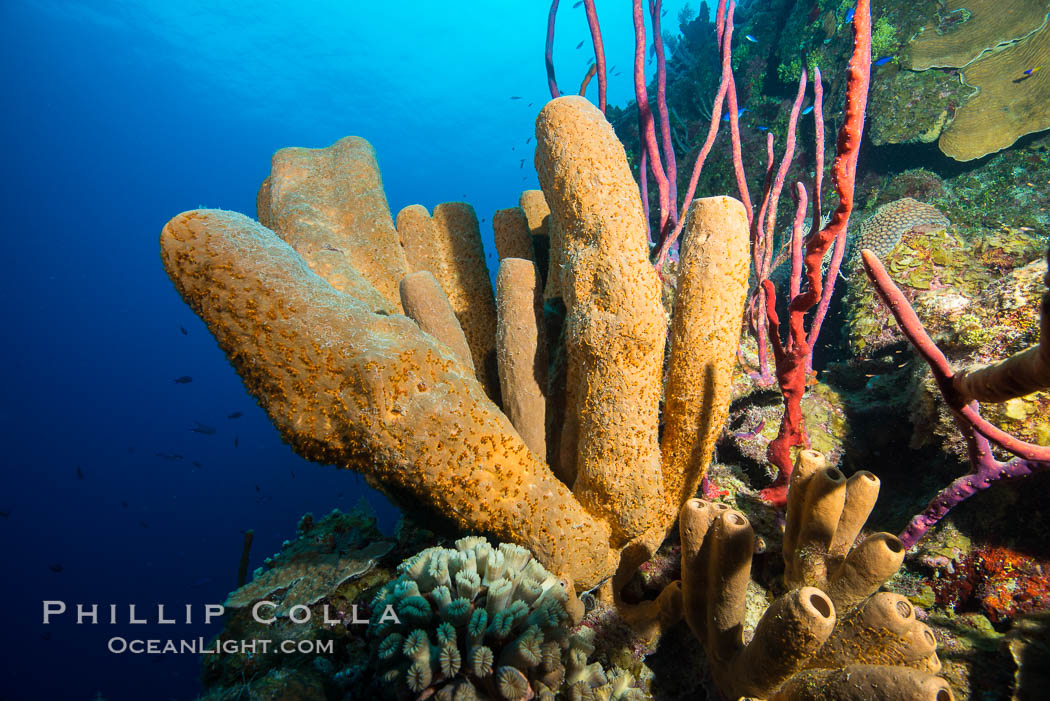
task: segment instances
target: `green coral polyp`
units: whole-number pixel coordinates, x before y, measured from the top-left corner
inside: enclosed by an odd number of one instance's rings
[[[564,583],[536,562],[527,549],[505,543],[494,549],[484,538],[470,537],[456,541],[456,549],[429,548],[399,565],[397,578],[386,584],[373,599],[374,612],[392,606],[399,619],[371,628],[373,659],[381,692],[388,697],[433,696],[439,700],[465,698],[598,698],[624,700],[640,698],[629,677],[609,686],[600,665],[587,665],[587,656],[594,650],[586,635],[572,634],[573,622]]]

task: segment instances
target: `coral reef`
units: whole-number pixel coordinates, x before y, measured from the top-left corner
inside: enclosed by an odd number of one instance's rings
[[[940,211],[931,205],[906,197],[880,206],[873,215],[861,223],[859,231],[851,240],[846,266],[846,271],[853,272],[860,264],[859,251],[866,248],[871,250],[880,256],[885,256],[893,252],[904,234],[912,231],[921,233],[946,229],[950,223]]]
[[[370,509],[360,508],[343,513],[335,511],[316,521],[309,513],[300,522],[296,539],[285,543],[280,552],[267,558],[252,582],[230,594],[221,631],[210,644],[220,652],[202,656],[203,701],[231,701],[248,698],[274,698],[324,701],[343,698],[346,689],[367,662],[367,647],[364,635],[370,613],[362,603],[393,576],[391,569],[406,548],[416,547],[408,538],[393,544],[379,532]],[[255,614],[249,604],[257,599],[273,602]],[[254,649],[240,649],[239,641],[266,641],[266,648],[257,643]],[[292,621],[288,609],[293,605],[299,607]],[[363,559],[361,552],[376,555],[375,559]]]
[[[1047,12],[1046,2],[1027,0],[948,0],[938,10],[938,21],[921,29],[918,35],[908,46],[906,64],[911,70],[920,71],[937,67],[964,67],[984,54],[1004,45],[1010,44],[1029,35],[1044,23]]]

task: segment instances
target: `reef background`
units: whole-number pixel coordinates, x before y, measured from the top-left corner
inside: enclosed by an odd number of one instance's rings
[[[206,329],[180,300],[159,265],[156,236],[171,214],[204,205],[254,214],[256,190],[274,150],[287,146],[322,147],[353,133],[375,145],[391,211],[411,203],[470,202],[478,213],[492,272],[491,212],[515,204],[519,191],[537,187],[531,138],[535,114],[548,98],[541,54],[548,3],[517,0],[509,3],[462,3],[454,14],[419,1],[365,10],[325,1],[290,10],[275,3],[173,3],[9,2],[0,6],[0,72],[7,90],[0,140],[9,165],[2,192],[9,243],[0,284],[7,307],[4,480],[0,489],[0,538],[12,572],[1,589],[10,612],[0,651],[15,671],[0,678],[0,697],[135,699],[161,689],[171,698],[191,698],[200,690],[198,656],[113,656],[104,649],[111,635],[179,639],[214,635],[220,626],[41,626],[41,599],[92,603],[151,606],[220,603],[234,587],[244,528],[255,529],[251,569],[293,537],[301,513],[351,509],[363,497],[378,512],[380,529],[392,532],[398,512],[354,475],[306,463],[291,453],[243,387]],[[952,221],[952,234],[986,252],[979,264],[1009,270],[1046,240],[1050,145],[1045,132],[1023,138],[1002,153],[963,164],[947,159],[926,137],[941,114],[955,111],[959,97],[944,87],[952,76],[912,89],[896,60],[920,19],[895,0],[874,4],[876,58],[893,59],[872,70],[872,95],[851,231],[883,205],[908,195],[937,206]],[[1005,586],[1000,576],[987,591],[968,591],[985,570],[1035,589],[1026,600],[1042,607],[1047,598],[1040,503],[1023,485],[977,496],[954,513],[953,526],[931,540],[921,562],[898,586],[970,615],[956,629],[957,639],[977,641],[954,655],[992,660],[999,641],[979,602]],[[915,421],[899,400],[917,380],[912,369],[885,357],[865,367],[831,368],[820,391],[811,393],[808,417],[849,466],[870,468],[905,497],[879,506],[879,525],[894,531],[960,468],[935,446],[903,446]],[[799,61],[785,48],[804,44],[825,73],[828,130],[838,125],[850,3],[777,1],[740,9],[739,44],[734,50],[748,173],[757,180],[765,127],[782,134]],[[676,110],[676,138],[696,142],[713,89],[710,30],[702,21],[682,23],[685,38],[669,43],[671,107]],[[610,72],[609,115],[629,150],[636,149],[629,8],[599,6]],[[559,14],[555,60],[562,90],[574,91],[592,53],[582,10],[565,1]],[[736,481],[761,482],[764,445],[731,437],[720,448],[718,478],[738,502],[751,497]],[[724,134],[709,159],[698,194],[734,194]],[[775,411],[760,397],[738,406],[730,427],[741,436],[765,418],[766,433],[775,432]],[[844,316],[836,303],[818,349],[818,369],[844,355]],[[1014,404],[1005,417],[1045,438],[1036,410]],[[964,533],[1000,531],[1009,552],[975,548]],[[804,118],[793,178],[811,162],[811,128]],[[961,290],[982,283],[966,257],[955,259]],[[927,410],[926,436],[949,434],[943,416]],[[676,37],[681,2],[666,2],[665,30]],[[940,567],[961,572],[931,588],[927,579]],[[957,344],[968,349],[987,339],[975,332]],[[1002,692],[1004,676],[975,691]],[[1027,484],[1031,492],[1045,492],[1046,475]],[[904,281],[919,291],[930,284],[919,275]],[[1018,559],[1038,569],[1017,577]],[[908,94],[907,118],[893,119]],[[929,253],[921,237],[907,250]],[[679,153],[681,172],[692,163]]]
[[[222,602],[235,585],[244,528],[255,529],[251,568],[279,549],[305,511],[349,510],[364,496],[378,512],[380,528],[391,532],[398,514],[356,475],[305,463],[287,448],[246,391],[205,328],[179,298],[160,266],[157,236],[170,214],[202,205],[255,213],[255,193],[273,151],[286,146],[323,147],[350,133],[366,136],[377,149],[391,208],[463,199],[475,205],[491,250],[491,212],[515,204],[520,190],[538,187],[527,138],[547,97],[542,54],[547,7],[531,1],[461,3],[453,13],[429,3],[251,2],[13,2],[0,3],[0,72],[5,88],[0,144],[7,165],[0,194],[5,214],[1,291],[5,302],[3,435],[0,540],[11,575],[0,586],[5,607],[0,698],[136,699],[163,688],[163,698],[192,698],[199,692],[200,660],[195,656],[114,656],[104,649],[111,635],[188,638],[217,633],[220,626],[41,626],[41,600],[151,605]],[[576,82],[587,69],[586,22],[567,6],[556,49],[567,81]],[[626,69],[631,49],[629,12],[609,26],[609,54]],[[629,70],[611,81],[613,101],[625,104],[632,93]],[[192,433],[196,421],[217,429],[214,435]]]

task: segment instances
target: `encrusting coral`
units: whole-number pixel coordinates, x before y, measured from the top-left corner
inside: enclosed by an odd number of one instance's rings
[[[878,481],[872,474],[860,471],[847,481],[837,469],[826,467],[821,454],[802,450],[790,482],[784,542],[785,580],[790,590],[771,604],[745,643],[744,619],[755,533],[744,515],[721,504],[691,498],[681,510],[682,567],[681,598],[684,617],[704,648],[716,685],[730,698],[746,697],[776,701],[800,701],[804,699],[952,701],[953,696],[946,682],[935,675],[940,669],[933,632],[916,619],[914,608],[902,595],[874,592],[896,572],[903,560],[904,549],[893,535],[875,534],[852,546],[878,495]]]
[[[370,628],[378,680],[383,693],[392,697],[451,699],[548,699],[561,698],[630,701],[643,698],[629,674],[619,670],[607,676],[599,663],[587,664],[593,631],[587,628],[571,633],[583,615],[583,604],[577,599],[571,583],[548,572],[523,547],[506,544],[493,548],[484,538],[473,536],[457,540],[454,549],[430,547],[398,566],[398,577],[381,588],[373,603],[374,616],[391,607],[398,617]]]
[[[569,96],[548,102],[537,121],[537,165],[546,193],[524,192],[520,204],[534,242],[551,233],[547,294],[555,281],[566,306],[565,343],[569,360],[565,431],[548,468],[493,400],[499,392],[480,363],[496,345],[496,306],[463,314],[453,300],[475,294],[463,279],[445,285],[450,262],[463,263],[471,285],[483,285],[492,299],[474,217],[465,205],[438,205],[433,219],[418,205],[401,210],[394,233],[374,162],[353,166],[372,153],[359,139],[342,140],[328,150],[293,149],[301,168],[273,171],[259,194],[260,215],[276,232],[233,212],[199,210],[180,214],[166,225],[161,236],[162,260],[179,293],[204,321],[286,441],[305,458],[360,470],[376,486],[450,518],[462,531],[481,532],[527,547],[543,565],[588,589],[645,561],[666,535],[682,502],[701,479],[728,408],[728,390],[747,282],[747,229],[731,201],[714,197],[710,212],[685,227],[681,285],[687,319],[671,325],[672,364],[683,368],[667,391],[687,404],[665,416],[665,431],[688,439],[661,453],[658,430],[667,319],[660,300],[660,283],[647,258],[646,227],[640,199],[622,147],[604,116],[583,98]],[[454,309],[470,349],[476,376],[452,348],[403,315],[399,283],[414,269],[431,271]],[[350,256],[378,231],[393,248],[359,273]],[[346,183],[356,168],[367,173],[367,183]],[[548,393],[547,417],[563,397]],[[455,242],[469,249],[460,262]],[[360,201],[368,217],[355,211]]]
[[[980,401],[999,402],[1023,396],[1041,389],[1050,388],[1050,248],[1047,252],[1047,271],[1043,279],[1047,289],[1040,302],[1039,343],[999,362],[970,371],[961,371],[953,377],[953,386],[963,397]]]
[[[980,90],[959,108],[952,123],[940,136],[938,144],[942,152],[958,161],[969,161],[1009,147],[1022,136],[1050,128],[1050,78],[1045,71],[1025,72],[1050,61],[1050,21],[1045,21],[1041,29],[1006,49],[980,59],[963,69],[963,82]]]
[[[377,561],[392,550],[393,542],[378,540],[358,549],[353,548],[355,532],[345,528],[341,522],[343,515],[336,511],[314,524],[311,516],[305,517],[300,525],[300,532],[316,531],[323,540],[318,541],[327,547],[317,547],[317,543],[298,540],[286,544],[283,550],[272,558],[267,558],[266,565],[254,572],[252,581],[241,586],[228,596],[225,607],[235,609],[247,607],[258,601],[266,599],[274,602],[274,608],[265,612],[276,617],[286,616],[292,607],[313,605],[337,590],[340,585],[369,571]]]
[[[984,54],[1029,35],[1043,24],[1047,11],[1046,3],[1040,0],[956,0],[947,0],[939,10],[942,24],[947,26],[945,31],[935,24],[925,27],[909,45],[904,62],[909,70],[920,71],[935,67],[956,68],[965,66]]]

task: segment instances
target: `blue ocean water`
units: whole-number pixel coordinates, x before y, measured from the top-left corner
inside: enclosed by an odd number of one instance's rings
[[[382,529],[392,531],[398,512],[354,474],[307,463],[292,453],[245,390],[207,330],[176,294],[160,265],[158,235],[165,222],[180,211],[206,206],[255,214],[255,195],[274,151],[285,146],[323,147],[348,134],[366,137],[376,148],[392,213],[411,203],[471,202],[478,213],[491,257],[491,214],[516,203],[521,189],[538,187],[529,143],[535,114],[548,97],[542,54],[549,4],[535,0],[454,3],[276,2],[271,1],[6,1],[0,4],[0,74],[4,88],[0,141],[6,167],[0,192],[4,215],[0,283],[4,305],[3,475],[0,490],[0,538],[4,555],[1,699],[190,699],[199,691],[197,656],[113,654],[106,647],[113,636],[178,639],[213,635],[220,624],[203,625],[203,604],[222,602],[234,586],[244,529],[255,529],[252,568],[292,535],[300,514],[352,508],[363,497],[376,509]],[[579,84],[591,55],[583,8],[561,3],[555,57],[564,90]],[[602,10],[608,63],[622,66],[610,84],[610,103],[623,104],[632,97],[630,5],[625,2],[618,15]],[[99,605],[99,624],[74,624],[77,603]],[[43,625],[44,601],[64,601],[71,612]],[[178,623],[157,624],[157,603]],[[128,624],[130,604],[148,624]],[[117,605],[119,624],[107,624],[110,603]],[[667,2],[672,19],[685,3]]]

